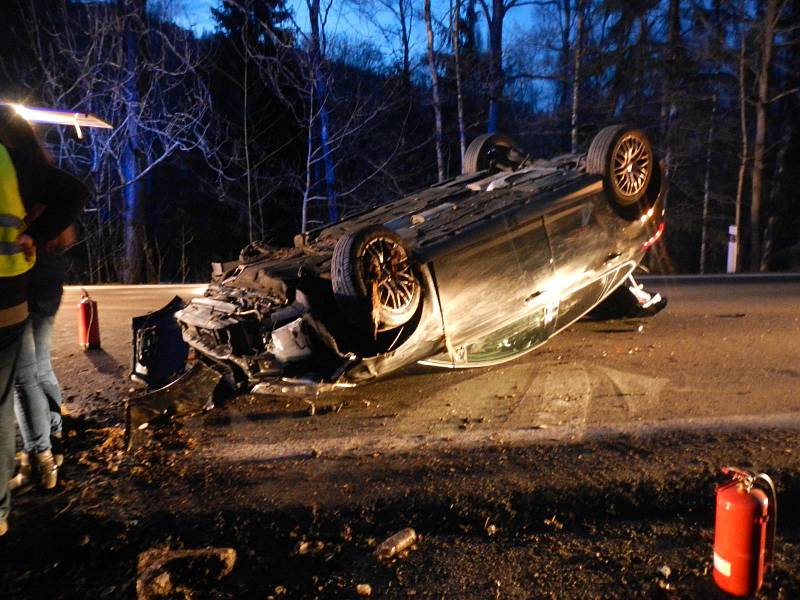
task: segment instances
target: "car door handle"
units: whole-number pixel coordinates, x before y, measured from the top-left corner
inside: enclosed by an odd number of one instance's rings
[[[527,305],[527,304],[531,304],[536,298],[543,294],[543,293],[544,292],[541,290],[534,292],[524,299],[524,303]]]

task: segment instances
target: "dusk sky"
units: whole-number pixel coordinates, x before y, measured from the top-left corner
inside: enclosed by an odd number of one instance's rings
[[[335,0],[329,20],[329,31],[334,35],[349,35],[354,33],[358,36],[370,37],[374,43],[381,45],[380,35],[373,24],[359,9],[359,2]],[[193,29],[198,34],[213,30],[215,24],[211,14],[211,7],[219,5],[221,0],[176,0],[175,21],[182,26]],[[506,19],[506,40],[513,38],[515,33],[523,29],[532,20],[534,8],[525,6],[510,11]],[[305,29],[308,25],[308,20],[305,0],[288,0],[287,5],[293,12],[299,26]],[[417,53],[424,52],[424,32],[420,15],[415,15],[415,37],[413,44]],[[445,16],[449,6],[447,0],[433,0],[434,18]],[[386,19],[391,19],[387,12]]]

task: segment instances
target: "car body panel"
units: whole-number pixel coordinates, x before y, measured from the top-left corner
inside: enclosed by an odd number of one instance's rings
[[[451,346],[458,346],[494,331],[535,311],[543,301],[542,292],[552,279],[553,269],[547,237],[541,216],[525,224],[515,224],[511,218],[501,216],[497,219],[504,224],[504,233],[487,240],[476,240],[472,245],[440,257],[432,262],[436,277],[446,333]]]

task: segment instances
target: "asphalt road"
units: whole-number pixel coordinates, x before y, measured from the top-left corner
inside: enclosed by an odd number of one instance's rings
[[[89,291],[99,300],[103,350],[85,353],[77,348],[75,314],[79,290],[68,289],[55,331],[55,362],[68,396],[67,409],[84,417],[72,420],[60,490],[54,495],[31,494],[17,499],[9,541],[15,560],[0,562],[0,597],[104,597],[133,594],[138,553],[153,548],[234,547],[239,557],[234,573],[202,598],[355,598],[358,584],[370,583],[375,598],[725,598],[711,580],[715,485],[721,481],[720,466],[732,464],[767,472],[776,480],[780,502],[775,566],[757,598],[784,599],[800,596],[800,278],[751,282],[663,280],[651,285],[669,297],[670,305],[653,320],[579,323],[535,352],[505,365],[475,370],[443,371],[415,367],[384,381],[314,399],[314,416],[307,401],[241,396],[179,426],[148,427],[149,442],[126,454],[120,425],[124,397],[130,394],[129,317],[160,307],[176,293],[188,297],[197,287],[103,288]],[[410,525],[423,537],[414,550],[395,561],[380,563],[371,556],[378,542]]]
[[[800,280],[698,283],[676,278],[649,284],[670,299],[667,309],[653,319],[578,323],[529,355],[499,366],[465,370],[444,370],[414,366],[383,381],[314,398],[315,419],[308,419],[310,400],[251,397],[229,403],[221,415],[195,424],[220,442],[205,446],[221,460],[257,460],[304,456],[311,452],[340,453],[400,452],[427,446],[473,446],[500,442],[521,444],[550,439],[578,440],[614,432],[791,425],[800,422]],[[202,286],[89,287],[89,292],[99,301],[103,350],[84,353],[77,348],[75,314],[80,289],[68,288],[57,320],[54,352],[56,369],[69,372],[67,393],[82,397],[122,387],[120,377],[130,366],[130,317],[159,308],[176,294],[186,297],[202,292]]]

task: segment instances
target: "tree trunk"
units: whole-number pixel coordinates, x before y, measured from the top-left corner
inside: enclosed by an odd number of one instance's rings
[[[319,130],[320,146],[325,174],[325,181],[328,215],[329,222],[334,222],[338,220],[338,209],[335,188],[335,171],[333,159],[330,147],[329,120],[329,113],[326,105],[327,93],[327,84],[322,69],[322,49],[320,31],[320,0],[309,0],[307,3],[311,25],[312,76],[319,105]],[[310,113],[310,118],[313,119],[313,113]]]
[[[706,266],[707,245],[708,227],[708,217],[710,201],[710,176],[712,156],[712,146],[714,133],[715,117],[717,109],[717,101],[716,96],[714,94],[712,114],[707,136],[706,151],[706,161],[704,179],[704,188],[703,207],[701,231],[701,238],[700,261],[699,269],[701,274],[705,274]]]
[[[664,176],[669,180],[672,174],[674,159],[672,149],[672,126],[677,110],[675,95],[677,86],[677,74],[679,58],[678,48],[680,40],[680,17],[681,11],[680,0],[669,0],[667,17],[668,23],[667,57],[666,74],[664,81],[664,86],[661,115],[662,121],[661,125],[662,133],[665,143],[665,156],[664,160],[665,168]],[[669,191],[668,187],[662,201],[665,209],[667,206]]]
[[[739,66],[739,102],[740,116],[741,148],[735,207],[735,222],[736,238],[734,264],[734,272],[738,272],[740,268],[741,244],[741,220],[743,197],[748,156],[748,137],[746,117],[746,101],[745,86],[746,64],[746,38],[742,31],[740,43]]]
[[[492,11],[489,15],[487,4],[482,2],[489,32],[489,69],[490,93],[489,110],[487,122],[487,133],[493,133],[497,131],[499,119],[499,106],[505,85],[505,79],[502,62],[502,42],[503,22],[506,8],[502,0],[492,0]]]
[[[302,202],[301,227],[301,233],[304,234],[308,232],[308,214],[310,199],[312,192],[312,181],[313,159],[314,146],[313,143],[313,121],[309,120],[306,130],[307,139],[306,140],[306,167],[304,193]],[[314,99],[314,85],[312,81],[309,86],[309,115],[313,115],[315,110]]]
[[[249,119],[248,120],[249,64],[248,35],[249,15],[244,18],[244,25],[242,29],[243,64],[242,100],[243,140],[245,158],[245,175],[248,215],[248,240],[252,243],[254,238],[253,233],[252,188],[252,180],[250,156]]]
[[[455,7],[451,9],[452,27],[452,41],[454,56],[454,62],[456,83],[457,105],[458,124],[460,149],[460,166],[463,172],[463,162],[466,149],[466,136],[464,118],[463,98],[461,72],[460,47],[460,0],[455,0]]]
[[[121,0],[120,4],[124,17],[124,42],[125,64],[123,86],[123,93],[126,115],[126,140],[120,158],[120,168],[123,181],[125,185],[123,193],[124,199],[124,252],[123,279],[124,283],[139,283],[142,277],[145,240],[145,218],[141,182],[137,179],[140,174],[140,166],[137,154],[139,138],[138,131],[140,104],[138,85],[138,42],[146,7],[146,0]]]
[[[574,64],[572,88],[571,132],[571,152],[575,155],[578,151],[578,120],[581,73],[582,50],[584,30],[584,6],[583,0],[578,0],[576,8],[576,32],[574,46]]]
[[[401,29],[403,60],[402,65],[402,80],[406,91],[410,89],[411,85],[410,78],[410,42],[408,28],[408,24],[406,18],[407,0],[398,0],[398,12]]]
[[[434,112],[435,114],[435,140],[438,174],[438,181],[442,182],[445,178],[444,163],[442,147],[442,118],[438,83],[433,44],[433,34],[431,18],[431,4],[430,0],[425,0],[424,7],[424,16],[427,38],[427,53],[431,79]]]
[[[762,46],[760,66],[758,73],[756,107],[756,125],[751,183],[750,246],[750,270],[759,270],[761,256],[760,216],[763,190],[763,175],[767,133],[767,115],[769,99],[769,78],[774,40],[778,0],[766,0],[766,8],[762,30]]]
[[[558,89],[558,110],[559,116],[565,112],[567,107],[570,90],[570,82],[567,75],[570,71],[571,44],[570,41],[572,15],[572,4],[573,0],[561,0],[562,17],[563,21],[561,27],[560,70],[565,76],[559,80]]]

